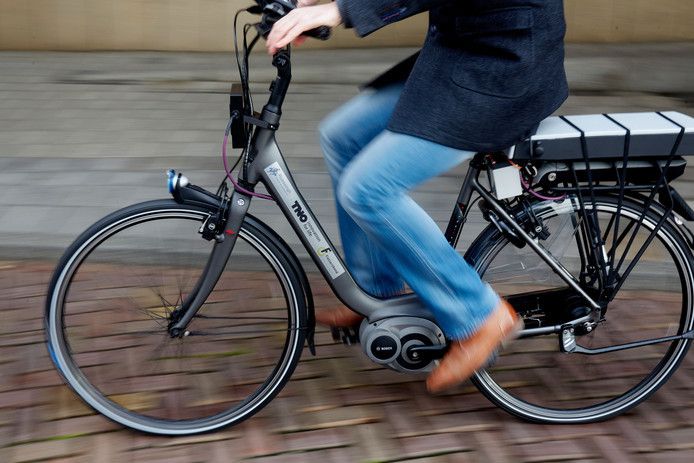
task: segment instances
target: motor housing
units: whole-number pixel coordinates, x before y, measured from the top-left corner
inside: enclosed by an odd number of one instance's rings
[[[446,342],[444,334],[436,324],[427,319],[415,317],[393,317],[373,322],[363,321],[360,327],[359,336],[365,354],[374,362],[401,372],[427,372],[433,369],[434,363],[432,359],[410,352],[411,348],[417,346],[445,346]]]

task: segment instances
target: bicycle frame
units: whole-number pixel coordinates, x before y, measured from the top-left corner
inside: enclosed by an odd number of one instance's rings
[[[244,122],[254,127],[246,159],[239,177],[239,183],[250,189],[261,182],[275,200],[324,278],[340,301],[372,322],[395,316],[419,317],[435,322],[434,317],[414,293],[385,299],[377,298],[366,293],[355,281],[344,262],[300,192],[289,170],[275,138],[281,115],[281,107],[291,79],[290,61],[288,52],[281,51],[275,55],[273,62],[278,74],[271,88],[271,94],[259,118],[245,115]],[[600,305],[584,291],[580,284],[568,270],[532,238],[497,199],[478,180],[481,171],[483,154],[479,153],[472,160],[450,220],[446,234],[449,243],[454,247],[466,220],[473,192],[479,194],[517,235],[547,263],[550,268],[584,299],[592,311],[592,318],[600,317]],[[171,333],[182,334],[216,284],[233,249],[238,231],[249,208],[251,196],[236,188],[231,198],[229,214],[224,229],[224,240],[216,244],[201,278],[194,290],[182,306],[182,315],[171,327]],[[587,317],[581,317],[576,323],[584,322]]]
[[[255,141],[255,146],[259,148],[259,152],[249,170],[250,181],[261,180],[276,199],[280,208],[301,240],[304,246],[339,299],[349,307],[373,321],[389,316],[403,315],[431,317],[427,312],[422,312],[422,303],[410,295],[387,299],[378,299],[368,295],[356,283],[299,191],[291,176],[274,137],[274,131],[262,129]],[[449,238],[450,245],[455,246],[466,219],[472,194],[476,192],[490,204],[494,209],[553,270],[592,307],[598,309],[599,305],[581,288],[578,282],[562,264],[557,261],[530,237],[506,210],[478,180],[480,171],[479,154],[471,163],[450,222],[457,225],[450,229]]]
[[[245,183],[252,185],[262,183],[271,194],[334,293],[345,305],[364,316],[371,322],[394,316],[411,316],[435,321],[431,313],[414,293],[385,299],[373,297],[360,288],[350,273],[341,257],[297,187],[275,139],[275,128],[257,128],[252,141],[254,159],[247,165]],[[581,287],[579,283],[567,269],[535,241],[478,180],[481,171],[479,159],[482,155],[478,154],[471,162],[450,220],[446,235],[451,245],[455,246],[465,223],[473,193],[479,194],[514,230],[568,285],[585,299],[587,305],[599,313],[600,306]],[[250,204],[251,196],[235,190],[231,202],[231,209],[225,227],[225,240],[216,245],[209,262],[200,289],[175,327],[183,330],[214,286],[234,246],[236,235]]]

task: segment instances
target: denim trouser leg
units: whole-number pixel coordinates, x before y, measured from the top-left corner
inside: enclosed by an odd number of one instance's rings
[[[329,115],[319,126],[320,141],[332,181],[334,191],[336,191],[343,171],[349,162],[373,139],[385,129],[402,89],[401,84],[378,90],[368,90],[364,91]],[[336,203],[338,223],[346,262],[351,274],[360,287],[372,295],[379,297],[387,297],[401,293],[404,289],[404,282],[398,275],[384,250],[375,245],[347,213],[341,205]]]
[[[405,280],[434,314],[441,328],[450,339],[462,339],[472,334],[500,301],[494,292],[450,245],[437,225],[407,194],[410,189],[470,158],[474,153],[454,149],[423,139],[384,130],[402,89],[398,85],[381,90],[364,92],[330,115],[321,126],[321,142],[336,192],[339,225],[347,264],[356,281],[367,291],[375,295],[385,296],[399,292]]]
[[[448,337],[454,339],[466,338],[474,332],[500,301],[496,294],[450,245],[436,223],[407,195],[407,191],[431,178],[439,175],[471,157],[474,153],[450,148],[424,139],[385,130],[381,133],[356,156],[345,170],[338,186],[338,201],[371,240],[386,252],[398,275],[403,278],[434,314],[441,328]]]

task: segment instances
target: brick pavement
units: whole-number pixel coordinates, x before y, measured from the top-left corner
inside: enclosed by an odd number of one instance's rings
[[[56,461],[83,462],[162,461],[363,462],[415,460],[437,462],[487,462],[602,461],[623,462],[690,461],[694,453],[694,358],[690,355],[668,383],[649,400],[624,416],[599,424],[575,426],[547,426],[524,423],[494,407],[469,384],[449,394],[435,397],[426,394],[421,377],[403,375],[380,368],[365,360],[358,348],[334,344],[325,330],[318,333],[318,355],[314,358],[306,351],[292,380],[275,400],[258,415],[235,427],[202,436],[171,438],[153,437],[123,429],[85,407],[64,384],[51,365],[43,342],[42,321],[44,294],[52,262],[28,261],[1,261],[0,269],[2,325],[0,343],[0,462]],[[323,283],[314,278],[313,285],[320,307],[336,303]],[[543,386],[551,388],[551,378]]]

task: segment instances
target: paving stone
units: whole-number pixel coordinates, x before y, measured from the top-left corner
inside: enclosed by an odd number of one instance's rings
[[[640,455],[626,451],[622,438],[614,436],[593,436],[592,442],[600,454],[606,461],[617,463],[627,461],[637,463],[645,460]]]
[[[651,463],[662,462],[666,461],[669,463],[682,463],[691,462],[692,457],[693,453],[690,451],[664,451],[655,453],[643,455],[645,461]]]
[[[10,449],[9,456],[9,461],[16,463],[26,463],[34,461],[41,461],[55,459],[64,459],[67,461],[81,456],[87,450],[81,445],[63,440],[61,441],[50,441],[31,443],[14,446]]]
[[[554,440],[545,442],[525,445],[516,447],[522,456],[522,461],[527,462],[547,462],[566,461],[589,460],[597,457],[590,446],[585,447],[581,441],[568,441]]]

